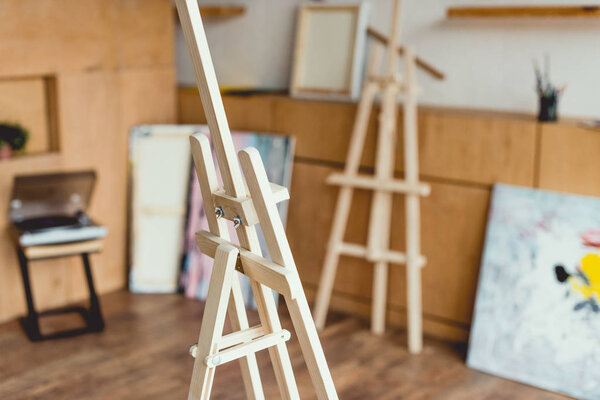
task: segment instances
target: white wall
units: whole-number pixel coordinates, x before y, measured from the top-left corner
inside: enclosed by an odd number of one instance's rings
[[[287,88],[291,67],[291,57],[295,33],[296,10],[300,0],[234,0],[227,3],[245,5],[246,13],[240,17],[204,20],[205,28],[220,86],[238,86],[254,88]],[[176,56],[179,84],[195,85],[193,70],[181,29],[178,26],[176,49]],[[199,4],[215,5],[216,0],[198,0]]]
[[[564,116],[600,118],[600,18],[564,18],[482,19],[448,20],[445,16],[446,7],[453,5],[480,4],[490,5],[526,3],[512,0],[404,0],[403,31],[402,42],[415,47],[417,54],[445,72],[447,76],[445,81],[437,81],[422,73],[418,77],[424,90],[420,102],[431,105],[512,111],[534,113],[538,107],[531,59],[536,58],[542,63],[545,52],[551,56],[551,79],[557,85],[569,85],[559,105],[559,113]],[[288,86],[295,29],[296,9],[301,0],[237,0],[236,4],[245,4],[248,12],[242,17],[223,20],[206,21],[207,34],[221,86],[239,86],[269,88],[284,88]],[[392,0],[371,0],[371,25],[387,33],[390,25],[389,17]],[[177,39],[177,60],[180,84],[194,85],[193,73],[182,36],[179,32]],[[570,4],[568,0],[529,0],[526,4]],[[199,0],[200,3],[214,4],[214,0]],[[585,4],[600,4],[600,0],[594,0]],[[330,0],[331,4],[345,1]]]

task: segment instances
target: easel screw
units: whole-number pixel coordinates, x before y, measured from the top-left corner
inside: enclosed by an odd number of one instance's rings
[[[224,211],[222,207],[216,207],[215,209],[215,213],[218,220],[219,219],[224,216]]]
[[[233,218],[234,226],[235,229],[239,228],[241,226],[242,222],[242,221],[241,217],[238,216]]]

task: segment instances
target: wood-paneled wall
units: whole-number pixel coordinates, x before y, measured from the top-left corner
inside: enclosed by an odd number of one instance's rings
[[[39,115],[40,107],[37,90],[29,97],[22,85],[18,85],[22,96],[9,101],[17,112],[7,114],[3,111],[1,118],[14,118],[28,125],[33,117],[37,126],[55,120],[57,144],[50,148],[45,144],[47,153],[20,156],[0,163],[0,227],[0,322],[25,313],[24,296],[15,251],[9,239],[6,215],[13,177],[18,174],[87,169],[96,169],[98,178],[90,214],[110,229],[104,252],[91,257],[98,290],[105,292],[126,286],[127,178],[128,140],[130,126],[142,123],[171,123],[176,121],[176,89],[173,51],[174,43],[173,10],[170,0],[4,0],[0,5],[3,22],[0,28],[0,54],[5,55],[0,64],[0,86],[24,80],[51,79],[56,87],[49,94],[56,106],[47,110],[51,115]],[[31,271],[36,302],[41,309],[62,305],[85,298],[86,290],[79,258],[33,262]],[[0,96],[1,105],[8,101]]]
[[[447,339],[463,341],[467,339],[472,317],[492,184],[502,183],[600,195],[600,161],[593,156],[600,151],[600,132],[579,128],[574,124],[538,124],[533,117],[512,114],[429,108],[421,108],[419,114],[421,179],[432,184],[432,195],[422,200],[422,231],[423,251],[429,260],[423,271],[424,326],[426,334]],[[342,170],[355,113],[356,104],[289,99],[283,96],[264,96],[242,97],[225,96],[224,103],[232,129],[295,135],[297,141],[287,231],[309,298],[313,299],[317,288],[338,188],[325,185],[325,178],[334,171]],[[332,301],[332,308],[365,316],[369,316],[372,281],[372,266],[365,261],[353,258],[342,258],[336,279]],[[405,319],[406,292],[404,266],[391,266],[387,316],[392,324],[404,325]],[[370,195],[367,191],[357,191],[346,239],[358,243],[365,242]],[[196,89],[179,88],[179,122],[184,123],[205,123]],[[396,197],[391,246],[401,251],[404,242],[402,197]],[[367,170],[372,169],[375,145],[376,115],[372,115],[362,166]],[[397,174],[401,176],[402,143],[397,148]]]

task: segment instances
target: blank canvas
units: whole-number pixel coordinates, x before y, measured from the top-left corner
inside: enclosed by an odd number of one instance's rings
[[[178,281],[181,249],[183,245],[183,237],[191,159],[189,136],[194,133],[191,129],[177,126],[156,125],[135,127],[131,133],[130,154],[132,186],[131,227],[131,260],[130,289],[135,292],[175,292],[178,287]]]
[[[360,5],[336,5],[316,6],[301,6],[298,22],[294,66],[292,81],[292,94],[297,96],[336,97],[357,98],[360,87],[361,71],[366,40],[366,16],[365,7]]]

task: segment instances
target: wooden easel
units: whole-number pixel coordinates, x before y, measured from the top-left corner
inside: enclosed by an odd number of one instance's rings
[[[420,253],[420,221],[419,198],[429,194],[430,186],[419,182],[417,130],[417,112],[415,74],[416,65],[414,54],[410,48],[404,48],[405,74],[403,81],[396,76],[397,64],[397,46],[401,15],[401,0],[395,0],[391,34],[387,44],[387,60],[384,76],[377,76],[382,47],[376,44],[370,57],[366,80],[356,116],[344,173],[330,175],[328,183],[341,186],[315,305],[315,320],[319,330],[324,327],[338,262],[341,255],[365,258],[375,264],[373,287],[372,318],[372,333],[379,334],[384,333],[388,278],[388,267],[390,263],[407,264],[408,324],[408,348],[413,354],[422,350],[421,285],[420,269],[425,263],[425,259]],[[367,245],[363,246],[344,242],[344,234],[349,216],[354,188],[373,190]],[[368,126],[369,118],[377,93],[382,93],[382,101],[379,126],[375,175],[358,175],[359,164]],[[405,194],[406,211],[406,252],[390,251],[390,237],[393,193]],[[404,180],[394,179],[394,156],[396,148],[397,100],[399,93],[404,93]]]
[[[285,299],[318,399],[338,399],[336,392],[276,205],[290,197],[286,189],[269,183],[258,150],[251,148],[239,152],[243,175],[240,171],[198,7],[197,0],[175,0],[193,64],[200,93],[224,187],[219,187],[208,138],[202,135],[195,135],[190,138],[195,166],[206,211],[214,205],[215,213],[207,212],[207,216],[210,232],[197,232],[196,239],[200,250],[215,259],[198,343],[189,350],[195,358],[192,380],[188,400],[209,399],[216,366],[230,361],[239,360],[247,396],[251,399],[264,399],[255,352],[268,349],[282,399],[299,399],[299,394],[286,345],[291,333],[282,329],[271,288],[281,294]],[[257,326],[249,327],[239,282],[234,270],[249,276],[261,323]],[[258,222],[261,226],[272,260],[262,258],[255,226]],[[236,246],[229,241],[226,220],[234,221],[240,245]],[[223,336],[222,331],[227,311],[234,332]]]

